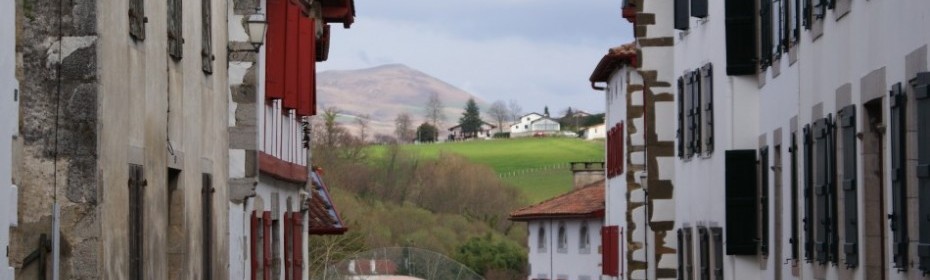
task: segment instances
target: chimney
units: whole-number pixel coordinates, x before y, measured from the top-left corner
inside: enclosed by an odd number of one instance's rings
[[[605,167],[604,162],[571,162],[570,164],[573,175],[573,189],[578,189],[595,182],[605,180]]]

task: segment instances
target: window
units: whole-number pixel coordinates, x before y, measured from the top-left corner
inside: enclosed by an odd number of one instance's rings
[[[756,11],[754,1],[738,0],[726,0],[725,5],[725,12],[726,56],[726,74],[731,76],[736,75],[750,75],[757,73],[757,59],[755,50],[757,45],[756,32]]]
[[[545,228],[541,225],[538,230],[537,239],[537,247],[539,250],[539,252],[546,252],[546,247]]]
[[[559,253],[567,253],[567,240],[566,231],[564,223],[560,223],[559,225],[558,234],[558,241],[557,248]]]
[[[129,234],[128,238],[129,242],[129,266],[130,278],[135,279],[143,279],[144,235],[144,226],[145,222],[144,215],[144,189],[147,183],[145,179],[143,166],[134,164],[129,164],[129,181],[128,185],[129,189],[129,214],[128,216]]]
[[[680,158],[687,159],[695,155],[710,154],[713,150],[713,81],[712,66],[708,63],[700,68],[684,74],[678,81],[678,132],[678,153]]]
[[[760,68],[764,69],[772,64],[773,34],[772,13],[773,9],[771,0],[759,0],[759,9],[760,21],[759,19],[760,39],[759,60]]]
[[[251,218],[251,235],[250,233],[252,279],[270,280],[272,273],[271,265],[272,263],[272,248],[271,243],[272,235],[271,230],[272,226],[271,211],[253,211]]]
[[[804,237],[805,261],[812,262],[814,258],[813,233],[814,226],[813,201],[814,200],[813,193],[813,177],[813,140],[811,126],[808,124],[803,127],[804,147],[804,197]]]
[[[918,160],[916,168],[918,186],[919,216],[919,235],[917,249],[919,261],[919,268],[925,275],[930,272],[930,223],[926,222],[930,219],[930,178],[930,72],[924,72],[918,74],[914,82],[915,98],[916,102],[917,140],[915,143],[919,143],[917,148]]]
[[[689,11],[688,0],[674,0],[674,27],[675,29],[684,31],[689,29]]]
[[[698,228],[699,242],[699,253],[700,271],[701,279],[710,279],[710,237],[707,228],[699,226]]]
[[[202,12],[202,69],[205,74],[212,74],[213,70],[213,62],[214,58],[212,48],[212,9],[211,0],[201,0],[202,6],[201,8]]]
[[[756,225],[758,221],[758,188],[752,187],[757,185],[756,173],[756,150],[727,150],[725,154],[725,214],[726,224],[733,225],[741,224]],[[726,230],[726,255],[756,255],[758,251],[758,226],[728,226]]]
[[[691,0],[691,16],[694,17],[700,18],[704,18],[708,16],[708,0]]]
[[[813,0],[802,0],[804,5],[803,10],[803,26],[805,30],[809,30],[812,28],[813,16],[813,6],[812,1],[815,1]]]
[[[139,41],[143,41],[145,38],[145,28],[144,26],[147,21],[145,14],[144,7],[144,0],[129,0],[129,22],[130,26],[129,31],[132,38]]]
[[[168,7],[168,17],[167,21],[168,27],[167,35],[168,39],[168,50],[169,56],[175,60],[179,60],[183,57],[182,12],[181,0],[168,0],[167,9]]]
[[[836,185],[835,181],[836,175],[836,147],[834,130],[835,126],[832,117],[828,117],[817,120],[812,124],[813,144],[814,182],[814,193],[816,197],[814,208],[816,219],[813,225],[813,230],[815,234],[815,258],[821,265],[829,262],[836,263],[838,259],[837,254],[837,213]]]
[[[590,238],[587,223],[583,223],[579,232],[579,249],[580,253],[585,254],[591,253],[590,252]]]
[[[213,269],[212,263],[213,259],[213,223],[214,219],[213,214],[213,194],[215,190],[212,185],[212,175],[208,174],[202,174],[202,199],[201,203],[202,211],[202,257],[203,279],[213,279],[212,275]]]
[[[839,137],[843,146],[841,151],[841,162],[843,166],[842,189],[844,196],[843,207],[844,215],[843,226],[844,224],[845,241],[843,244],[843,251],[846,257],[845,263],[848,268],[852,268],[858,266],[858,228],[857,169],[856,144],[857,140],[856,133],[856,105],[848,105],[838,112],[840,131]]]
[[[906,137],[905,124],[906,114],[905,105],[906,97],[901,83],[897,83],[892,86],[890,94],[890,105],[891,171],[892,187],[891,191],[892,201],[891,208],[892,212],[889,216],[893,240],[893,260],[895,268],[903,270],[909,266],[908,255],[908,245],[907,212],[906,201],[907,197],[906,178]]]

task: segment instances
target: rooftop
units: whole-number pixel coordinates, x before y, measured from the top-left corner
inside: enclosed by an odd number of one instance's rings
[[[557,218],[588,218],[603,217],[605,207],[604,188],[604,180],[599,181],[572,191],[552,198],[543,202],[513,211],[510,215],[510,219],[516,221],[526,221],[538,219]]]

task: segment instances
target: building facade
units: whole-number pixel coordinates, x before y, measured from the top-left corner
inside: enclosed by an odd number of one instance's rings
[[[559,133],[561,128],[559,122],[541,114],[535,113],[529,113],[519,118],[514,124],[510,125],[510,129],[511,137],[525,137],[530,136],[551,135]]]
[[[227,279],[227,219],[216,219],[227,215],[227,201],[226,64],[226,5],[224,1],[131,1],[73,1],[66,4],[46,2],[16,2],[18,66],[20,72],[19,134],[16,143],[14,182],[19,186],[17,225],[11,233],[10,259],[18,278],[33,279],[56,273],[63,279]]]
[[[529,268],[528,279],[548,280],[566,279],[585,279],[590,280],[599,279],[602,258],[598,248],[602,247],[600,230],[603,224],[604,204],[604,183],[601,177],[593,183],[579,187],[572,191],[537,204],[512,212],[510,220],[527,222],[528,235],[527,240]]]
[[[924,191],[930,182],[926,166],[930,166],[930,104],[927,97],[930,80],[927,52],[930,35],[917,31],[929,21],[930,4],[920,1],[886,2],[845,0],[827,1],[677,1],[671,9],[675,15],[675,73],[679,73],[677,101],[679,107],[676,174],[677,229],[683,245],[678,261],[682,279],[926,279],[930,268],[930,224],[925,220],[930,214],[930,192]]]
[[[16,75],[16,19],[15,15],[16,11],[15,3],[8,1],[0,4],[0,46],[0,97],[0,138],[0,249],[9,250],[10,244],[10,229],[16,226],[17,220],[17,188],[12,180],[13,140],[18,135],[18,113],[19,85]],[[0,279],[13,279],[15,270],[10,262],[8,254],[2,254],[0,258]]]
[[[279,0],[255,1],[238,0],[232,2],[227,12],[230,19],[229,31],[231,55],[228,112],[230,196],[228,201],[231,238],[235,239],[229,250],[230,276],[234,279],[310,279],[307,257],[309,234],[340,234],[346,230],[331,201],[320,171],[312,168],[310,153],[310,117],[316,114],[316,63],[325,61],[328,55],[331,24],[340,24],[347,29],[354,22],[354,0],[299,1]],[[265,43],[259,50],[249,43],[248,21],[258,15],[264,15],[268,23]]]

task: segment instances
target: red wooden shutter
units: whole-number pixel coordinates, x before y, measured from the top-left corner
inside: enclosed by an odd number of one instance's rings
[[[298,104],[298,78],[299,80],[298,72],[300,48],[299,44],[300,32],[299,33],[300,25],[301,11],[300,7],[290,1],[286,1],[287,10],[286,13],[287,22],[286,31],[286,36],[284,72],[284,91],[283,108],[288,109],[296,109]]]
[[[297,116],[307,116],[312,115],[312,108],[315,96],[315,50],[315,20],[305,17],[301,17],[299,25],[299,57],[298,74],[299,86]]]
[[[258,280],[258,274],[257,274],[259,265],[258,254],[259,246],[259,242],[258,238],[259,232],[261,226],[259,220],[257,212],[253,211],[252,215],[250,215],[250,234],[251,256],[251,280]]]
[[[263,245],[264,271],[264,275],[263,279],[271,279],[271,275],[272,267],[271,269],[272,261],[271,242],[272,238],[271,227],[272,223],[271,218],[271,212],[266,210],[263,214],[264,234]]]
[[[619,230],[617,226],[608,226],[601,229],[602,244],[602,275],[619,276]]]
[[[292,225],[294,226],[294,230],[292,230],[293,235],[293,239],[294,269],[293,268],[294,275],[294,279],[302,279],[303,252],[302,251],[303,246],[302,239],[304,233],[303,231],[302,216],[296,211],[292,217],[293,220]]]
[[[623,173],[624,167],[624,142],[625,138],[624,127],[624,123],[621,121],[619,125],[617,141],[617,146],[616,144],[617,150],[617,174],[619,175]]]
[[[291,238],[291,212],[284,212],[284,229],[284,258],[285,262],[284,266],[285,274],[285,279],[298,279],[296,278],[289,278],[291,274],[291,268],[293,261],[292,254],[291,250],[293,242]]]
[[[288,0],[267,0],[267,19],[268,23],[266,37],[265,49],[266,53],[265,62],[266,71],[265,76],[265,95],[266,99],[280,99],[284,97],[284,74],[285,52],[286,24]]]

